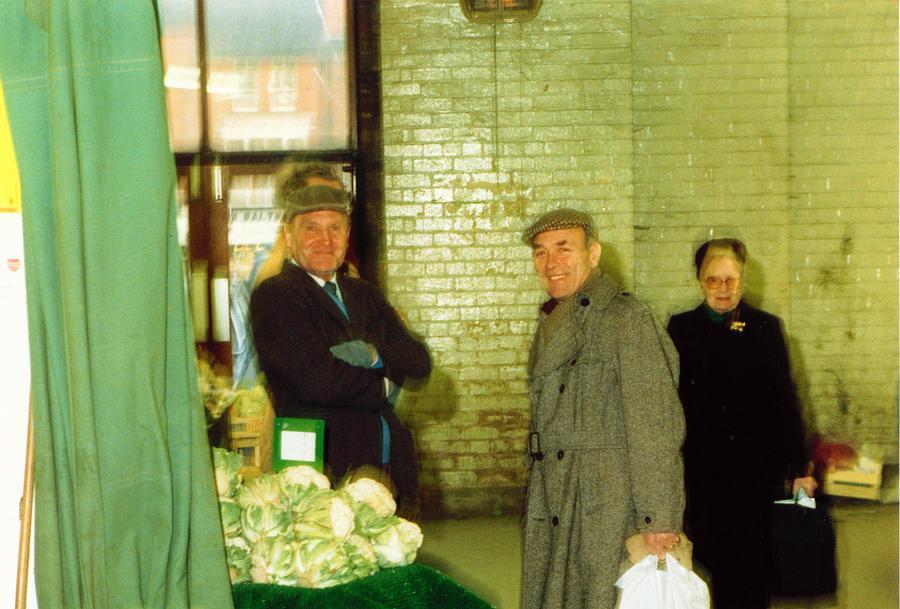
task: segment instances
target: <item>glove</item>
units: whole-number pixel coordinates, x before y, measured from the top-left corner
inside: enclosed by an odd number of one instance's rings
[[[372,353],[368,344],[361,340],[353,340],[330,347],[330,352],[337,358],[351,365],[361,367],[368,368],[372,368]]]

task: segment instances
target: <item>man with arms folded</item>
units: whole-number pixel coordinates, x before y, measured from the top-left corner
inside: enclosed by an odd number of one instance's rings
[[[612,609],[615,604],[615,586],[628,537],[640,532],[649,552],[662,556],[679,543],[684,503],[681,449],[684,432],[683,412],[677,394],[678,356],[670,340],[650,310],[598,269],[601,248],[592,219],[583,212],[563,208],[547,213],[523,232],[523,241],[532,247],[534,268],[550,299],[542,307],[528,362],[532,419],[529,448],[532,461],[527,490],[524,541],[522,609]]]
[[[412,507],[416,500],[417,471],[412,436],[396,416],[392,404],[405,380],[428,377],[431,369],[430,358],[424,345],[412,337],[379,290],[372,283],[337,273],[344,261],[349,241],[351,208],[348,195],[342,190],[323,185],[303,186],[285,194],[284,236],[288,255],[280,273],[259,284],[251,296],[251,316],[254,338],[278,416],[322,419],[325,423],[325,465],[333,482],[339,481],[348,471],[366,465],[384,468],[395,484],[398,503]]]

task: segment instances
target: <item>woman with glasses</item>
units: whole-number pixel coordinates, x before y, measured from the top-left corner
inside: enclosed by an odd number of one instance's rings
[[[743,273],[747,252],[743,243],[735,239],[716,239],[703,244],[695,253],[696,274],[704,299],[696,309],[672,316],[667,328],[680,355],[680,395],[685,413],[687,433],[684,448],[686,498],[685,529],[693,541],[695,556],[709,571],[715,609],[763,609],[768,606],[768,518],[770,503],[802,488],[812,497],[817,482],[807,475],[807,459],[803,429],[779,318],[743,302]]]

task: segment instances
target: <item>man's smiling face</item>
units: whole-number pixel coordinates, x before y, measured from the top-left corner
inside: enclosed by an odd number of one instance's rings
[[[601,252],[601,245],[595,241],[589,245],[586,242],[584,229],[580,227],[545,231],[535,236],[532,246],[534,267],[543,286],[548,295],[555,299],[562,299],[572,295],[584,284],[593,269],[598,265]]]

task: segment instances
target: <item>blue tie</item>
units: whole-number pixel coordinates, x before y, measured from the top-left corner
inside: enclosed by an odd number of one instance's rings
[[[345,306],[343,302],[337,293],[337,287],[334,282],[330,281],[326,281],[323,286],[326,292],[336,304],[343,314],[349,321],[349,317]]]

